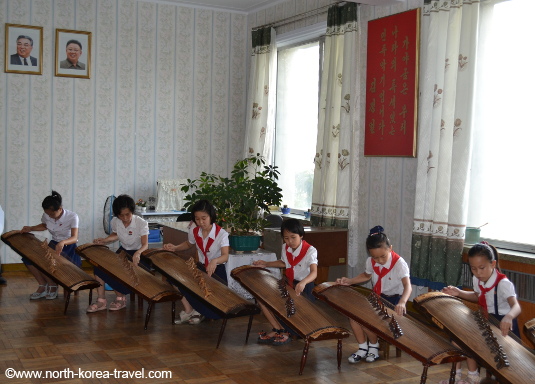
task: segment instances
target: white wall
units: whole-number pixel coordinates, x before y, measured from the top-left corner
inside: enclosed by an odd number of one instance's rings
[[[197,177],[201,171],[226,174],[233,163],[242,155],[245,107],[247,48],[247,15],[159,3],[129,0],[0,0],[0,61],[4,62],[4,23],[43,26],[43,75],[0,73],[0,204],[6,212],[6,231],[38,223],[42,213],[41,201],[53,188],[63,195],[63,206],[78,213],[80,217],[80,245],[102,235],[102,207],[107,195],[127,193],[137,199],[155,195],[157,178]],[[92,61],[91,80],[54,77],[55,28],[92,31]],[[20,258],[2,243],[0,253],[3,263],[20,262]]]
[[[347,271],[351,275],[362,272],[367,255],[365,249],[365,242],[369,229],[376,225],[382,225],[393,243],[394,249],[410,263],[411,238],[412,234],[417,161],[411,158],[379,157],[363,157],[364,127],[367,36],[367,21],[423,6],[423,0],[404,0],[394,5],[379,7],[361,5],[359,12],[359,23],[360,27],[357,58],[359,70],[357,87],[360,91],[352,110],[355,111],[356,128],[354,132],[354,142],[359,154],[352,163],[360,188],[353,190],[352,206],[359,214],[358,228],[350,228],[351,243],[358,245],[350,251],[356,253],[358,261],[356,267]],[[328,0],[290,0],[247,16],[249,24],[252,27],[284,19],[335,2]],[[283,33],[322,21],[326,20],[326,12],[319,16],[283,26],[277,29],[277,33]]]

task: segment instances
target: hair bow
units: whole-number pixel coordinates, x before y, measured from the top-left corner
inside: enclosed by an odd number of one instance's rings
[[[384,232],[384,228],[380,226],[376,226],[371,229],[370,230],[369,236],[371,236],[379,234]]]

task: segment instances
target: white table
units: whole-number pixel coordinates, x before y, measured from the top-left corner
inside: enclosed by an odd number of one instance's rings
[[[258,249],[257,251],[249,252],[243,252],[237,253],[232,250],[229,255],[229,259],[226,265],[226,269],[228,282],[228,287],[246,299],[253,299],[253,296],[247,291],[235,280],[231,276],[231,271],[235,268],[245,265],[252,265],[253,262],[258,260],[271,261],[276,261],[277,257],[275,252],[268,251],[264,249]],[[280,268],[268,268],[273,275],[280,280],[281,272]]]

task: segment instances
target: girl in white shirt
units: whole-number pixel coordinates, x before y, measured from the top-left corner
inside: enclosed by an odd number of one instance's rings
[[[114,217],[111,222],[112,233],[108,237],[94,239],[93,243],[105,245],[119,240],[121,245],[117,252],[118,253],[124,250],[132,259],[133,265],[139,265],[141,253],[148,248],[148,238],[149,230],[147,221],[135,214],[135,203],[132,197],[123,194],[117,197],[113,202],[112,206]],[[107,309],[107,302],[105,294],[105,283],[109,285],[116,293],[116,298],[109,306],[109,310],[114,311],[122,309],[126,307],[126,295],[130,293],[129,289],[110,275],[98,268],[94,268],[95,279],[100,282],[101,286],[97,288],[98,297],[96,302],[92,304],[87,308],[87,312],[95,312]]]
[[[484,241],[470,248],[468,255],[470,267],[473,274],[473,285],[474,291],[465,291],[453,286],[444,287],[442,292],[469,301],[479,303],[483,311],[496,318],[500,323],[500,329],[504,337],[511,330],[520,338],[517,319],[521,311],[512,282],[503,274],[499,272],[498,259],[498,253],[495,247]],[[480,382],[480,378],[476,361],[468,357],[467,361],[468,371],[467,379],[462,379],[460,363],[457,363],[456,384],[476,384]],[[444,380],[439,383],[447,383],[449,380]]]
[[[54,250],[58,256],[62,255],[80,268],[81,262],[80,256],[75,253],[76,244],[78,239],[79,218],[77,214],[62,207],[62,197],[58,192],[52,191],[51,195],[46,197],[42,203],[43,213],[40,224],[33,226],[24,226],[20,232],[23,233],[34,231],[43,231],[48,230],[52,236],[52,240],[47,245]],[[23,257],[22,260],[39,284],[38,289],[29,296],[31,300],[44,298],[49,299],[53,299],[57,298],[57,284],[38,269],[33,264],[29,259]]]
[[[200,200],[190,208],[192,214],[196,225],[191,227],[188,235],[188,240],[178,245],[168,244],[164,244],[164,249],[173,252],[186,250],[193,247],[197,248],[199,260],[198,267],[210,276],[215,274],[226,286],[227,282],[227,277],[225,264],[228,260],[229,254],[229,244],[228,233],[218,225],[216,223],[217,217],[215,208],[208,200]],[[215,319],[220,317],[201,302],[186,292],[183,292],[183,296],[182,303],[185,309],[180,312],[180,319],[176,320],[174,324],[198,324],[206,317]]]
[[[371,229],[366,241],[367,252],[371,256],[367,259],[365,272],[353,278],[344,277],[337,279],[337,283],[343,285],[350,285],[362,283],[372,279],[374,292],[394,305],[397,314],[402,317],[406,312],[406,304],[412,291],[409,274],[409,268],[405,260],[395,253],[389,240],[381,226],[377,226]],[[347,359],[351,363],[357,363],[363,360],[367,362],[375,362],[379,357],[379,344],[377,335],[364,328],[354,320],[350,319],[350,324],[360,348]]]

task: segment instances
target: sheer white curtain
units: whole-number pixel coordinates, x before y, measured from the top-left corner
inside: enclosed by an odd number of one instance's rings
[[[248,113],[246,124],[246,134],[244,156],[259,153],[267,159],[272,159],[272,145],[275,120],[276,98],[275,87],[276,89],[277,65],[276,33],[274,28],[268,27],[252,31],[252,50],[249,86],[247,99]]]
[[[312,198],[311,220],[314,225],[348,227],[351,192],[351,164],[353,152],[351,147],[353,126],[352,111],[355,100],[357,33],[357,5],[353,3],[347,3],[342,6],[335,5],[330,7],[328,13],[328,25],[325,39],[324,56],[324,65],[321,78],[318,132],[316,148],[314,178]]]
[[[533,36],[533,14],[535,14],[535,0],[514,0],[500,2],[493,6],[481,7],[481,42],[478,51],[476,86],[476,99],[474,127],[474,139],[468,222],[468,226],[478,226],[489,223],[481,229],[481,236],[496,244],[495,239],[516,243],[530,244],[532,250],[535,243],[535,231],[524,229],[533,228],[533,218],[535,214],[535,206],[532,202],[535,179],[528,165],[535,164],[535,152],[532,147],[535,140],[535,122],[533,118],[533,91],[535,87],[535,71],[520,68],[526,64],[535,62],[535,50],[529,47],[529,36]]]
[[[462,262],[461,257],[466,226],[474,101],[474,77],[480,20],[480,9],[486,1],[441,0],[426,2],[422,18],[421,39],[419,122],[418,162],[415,211],[412,244],[411,277],[414,284],[427,286],[433,289],[440,289],[446,284],[459,285],[461,276]]]

